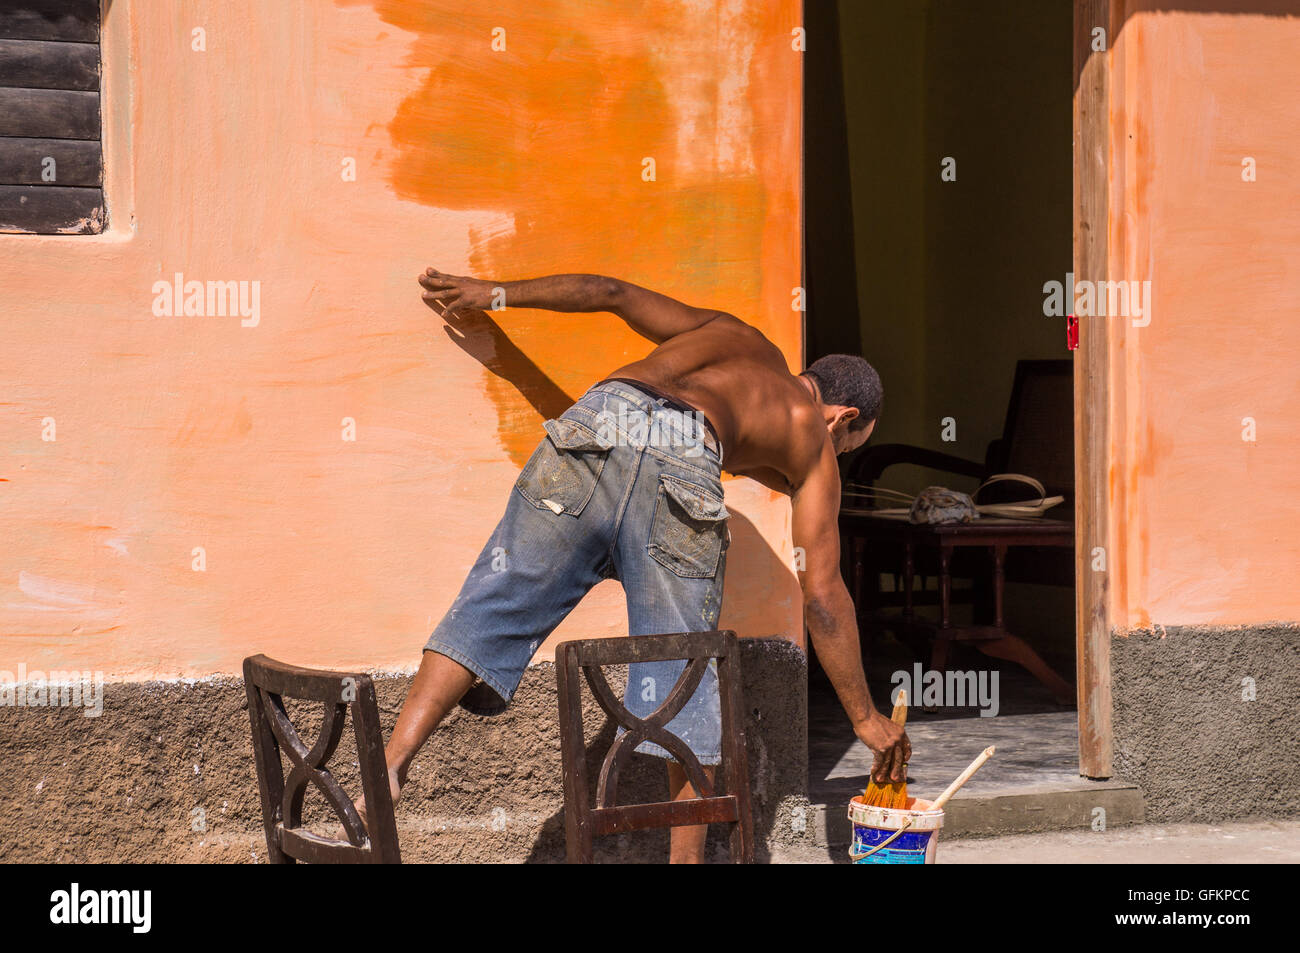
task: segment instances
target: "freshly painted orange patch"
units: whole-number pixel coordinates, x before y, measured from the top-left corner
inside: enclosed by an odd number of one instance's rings
[[[798,3],[740,3],[520,2],[470,9],[457,2],[415,4],[374,0],[373,7],[385,21],[415,35],[407,66],[428,72],[418,89],[403,101],[388,127],[398,151],[388,178],[397,195],[437,208],[485,211],[507,216],[505,225],[471,231],[470,272],[505,281],[572,270],[614,275],[700,305],[730,311],[766,330],[798,363],[799,318],[790,308],[792,288],[799,283],[798,184],[799,154],[788,94],[800,86],[800,54],[791,49],[790,30],[798,21]],[[539,438],[541,411],[520,389],[544,389],[546,379],[573,398],[611,369],[645,354],[651,346],[613,317],[507,311],[496,317],[514,347],[485,376],[485,385],[498,409],[500,439],[513,460],[521,466]]]

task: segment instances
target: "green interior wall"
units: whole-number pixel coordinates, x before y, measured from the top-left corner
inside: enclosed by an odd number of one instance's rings
[[[1067,358],[1064,319],[1043,315],[1043,282],[1064,279],[1072,261],[1072,5],[1070,0],[907,0],[838,0],[838,15],[861,348],[883,376],[886,403],[872,443],[908,443],[982,461],[989,441],[1000,436],[1018,359]],[[1073,649],[1072,590],[1052,587],[1008,586],[1008,621],[1068,673]],[[888,470],[883,485],[914,492],[934,482],[971,492],[975,483],[961,477],[902,466]],[[956,159],[956,182],[941,181],[941,160]],[[940,437],[946,416],[956,419],[956,440],[948,443]],[[810,320],[834,320],[834,315],[811,315]]]
[[[1071,264],[1071,3],[1067,0],[1006,0],[996,3],[944,0],[898,2],[839,0],[839,19],[862,347],[882,376],[887,401],[873,443],[904,442],[982,460],[987,443],[1000,434],[1018,358],[1066,358],[1064,320],[1043,316],[1043,282],[1063,279]],[[913,490],[939,475],[899,470],[888,477]],[[956,182],[940,181],[941,160],[948,155],[956,160]],[[956,441],[941,440],[942,418],[956,418]]]

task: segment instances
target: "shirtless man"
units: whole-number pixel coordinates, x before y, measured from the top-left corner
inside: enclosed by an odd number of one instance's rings
[[[591,275],[561,275],[500,283],[428,270],[419,279],[427,305],[447,310],[491,308],[504,289],[504,306],[568,312],[612,312],[657,346],[647,357],[619,368],[546,427],[547,433],[516,482],[504,516],[478,558],[453,606],[434,631],[386,749],[394,801],[416,753],[455,704],[488,715],[506,707],[534,651],[595,583],[618,577],[628,594],[629,636],[715,629],[729,538],[720,476],[723,467],[792,497],[793,543],[805,552],[805,568],[798,573],[811,640],[859,739],[875,753],[872,774],[877,781],[903,781],[911,747],[906,734],[873,706],[865,678],[853,603],[841,577],[837,518],[841,491],[835,455],[861,447],[873,430],[882,392],[875,371],[860,357],[837,355],[821,359],[799,375],[790,375],[783,354],[755,328],[725,312],[696,308],[618,279]],[[720,762],[720,726],[716,676],[712,670],[669,726],[707,766]],[[668,691],[684,667],[681,661],[632,665],[625,705],[642,718],[662,703],[643,696]],[[672,829],[671,861],[699,862],[707,826]],[[673,799],[696,796],[679,765],[659,746],[644,742],[637,750],[666,758]]]

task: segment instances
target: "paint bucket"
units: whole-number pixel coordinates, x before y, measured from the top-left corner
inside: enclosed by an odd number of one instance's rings
[[[848,810],[853,832],[850,853],[851,863],[882,864],[933,864],[939,833],[944,821],[944,810],[930,810],[931,801],[909,797],[907,809],[895,809],[865,805],[860,794],[851,800]]]

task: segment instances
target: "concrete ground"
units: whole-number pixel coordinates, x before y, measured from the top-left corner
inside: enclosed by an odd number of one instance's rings
[[[909,790],[922,797],[936,797],[986,746],[996,746],[996,755],[961,789],[960,798],[1012,793],[1028,788],[1050,786],[1064,788],[1079,786],[1077,731],[1077,712],[1071,711],[1002,716],[984,719],[915,720],[907,726],[915,755],[909,769]],[[873,754],[853,736],[845,723],[834,763],[826,767],[829,758],[819,763],[821,777],[810,778],[811,793],[860,792],[867,782]]]
[[[1257,863],[1300,863],[1300,820],[1259,820],[1210,824],[1148,824],[1112,829],[1104,832],[1068,831],[940,841],[935,862],[949,864],[1009,864],[1013,863],[1114,864],[1146,863],[1169,864],[1196,863],[1226,864]],[[776,863],[848,863],[846,849],[810,849],[773,858]]]
[[[1137,825],[1103,832],[1070,831],[965,839],[940,845],[939,863],[1091,863],[1114,864],[1137,863],[1300,863],[1300,820],[1262,820],[1208,824]]]
[[[906,725],[914,748],[909,770],[909,791],[919,796],[935,797],[985,746],[996,745],[999,753],[966,786],[957,797],[979,797],[1045,787],[1073,788],[1078,786],[1077,712],[1055,704],[1047,690],[1016,664],[994,660],[961,646],[954,649],[951,668],[999,675],[996,716],[982,718],[973,699],[967,706],[925,711],[913,698]],[[841,804],[866,784],[872,758],[870,751],[857,740],[826,677],[814,667],[810,672],[808,704],[809,762],[809,797],[814,803]],[[915,658],[907,648],[883,636],[872,646],[868,677],[878,709],[890,712],[889,692],[896,671],[914,672]]]

